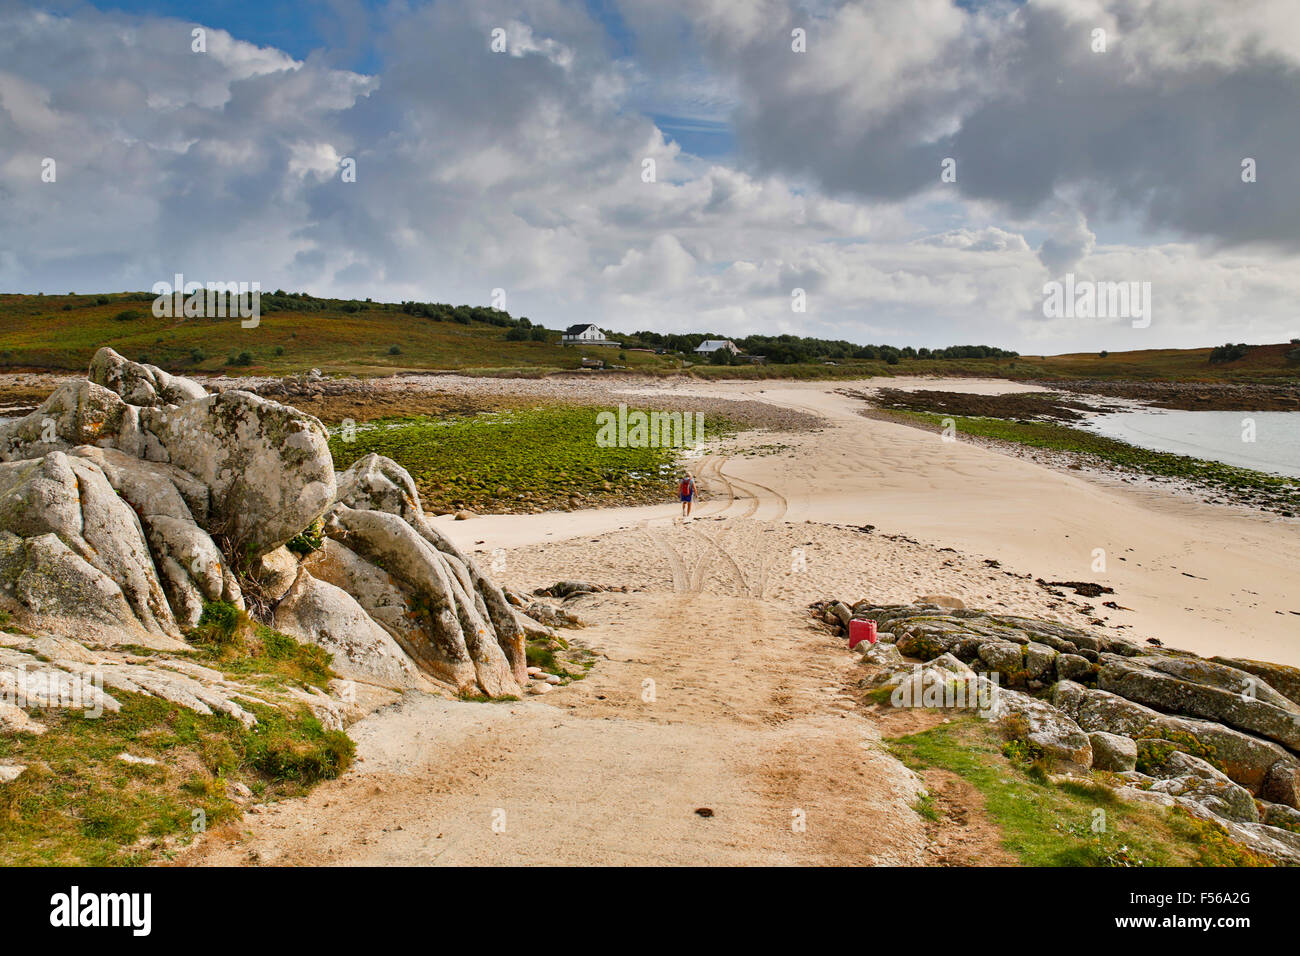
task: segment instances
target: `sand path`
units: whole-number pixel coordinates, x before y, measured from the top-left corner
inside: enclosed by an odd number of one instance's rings
[[[351,727],[361,761],[341,779],[322,785],[304,799],[283,802],[212,835],[181,863],[225,865],[762,864],[913,864],[921,862],[926,840],[922,820],[911,808],[918,783],[880,747],[877,729],[852,707],[847,681],[855,665],[843,645],[788,609],[758,600],[703,594],[618,594],[571,601],[592,626],[573,634],[605,655],[587,678],[545,696],[515,703],[474,704],[413,695]]]

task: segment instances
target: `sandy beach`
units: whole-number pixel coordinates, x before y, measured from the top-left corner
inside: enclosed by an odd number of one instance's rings
[[[928,593],[952,594],[974,605],[1009,606],[1019,613],[1039,613],[1078,625],[1095,617],[1137,639],[1151,638],[1202,654],[1248,657],[1300,665],[1300,534],[1295,523],[1177,496],[1162,489],[1099,481],[1062,472],[968,443],[942,441],[938,435],[858,415],[860,404],[822,383],[672,383],[629,390],[650,408],[659,393],[757,401],[823,416],[825,428],[802,434],[753,433],[747,444],[786,446],[771,454],[709,454],[695,467],[705,496],[690,527],[677,522],[677,505],[438,521],[459,545],[473,551],[507,550],[507,582],[534,588],[564,576],[657,589],[671,584],[673,563],[661,545],[667,541],[685,554],[710,550],[698,589],[734,593],[762,585],[761,595],[797,604],[825,597],[903,602]],[[1001,391],[1025,389],[1006,381],[890,379],[890,387]],[[1033,580],[1098,582],[1116,590],[1102,599],[1054,598]],[[796,548],[804,551],[804,571],[791,571]],[[1104,570],[1095,570],[1098,548],[1104,552]],[[1105,609],[1101,600],[1112,600],[1126,610]],[[850,530],[873,524],[872,534]],[[870,389],[871,381],[843,386]]]
[[[412,694],[353,725],[359,762],[346,776],[219,831],[179,858],[180,864],[700,864],[941,865],[1012,862],[983,818],[979,796],[953,776],[913,776],[884,747],[883,737],[929,726],[905,711],[888,716],[859,707],[857,657],[808,617],[807,604],[822,597],[908,603],[925,594],[951,595],[974,607],[1042,617],[1197,651],[1300,664],[1296,615],[1300,561],[1295,525],[1147,489],[1104,483],[858,414],[859,404],[822,384],[641,386],[631,399],[652,408],[658,393],[765,402],[824,418],[818,431],[753,432],[712,445],[691,465],[705,494],[688,524],[675,505],[434,520],[509,586],[527,590],[571,578],[629,590],[565,602],[586,626],[564,634],[600,657],[587,678],[548,696],[491,707]],[[930,833],[908,808],[923,784],[966,823]],[[1036,583],[1037,579],[1106,583],[1123,610]],[[1006,390],[1008,382],[929,382],[922,386]],[[1093,571],[1094,548],[1106,550],[1106,571]]]

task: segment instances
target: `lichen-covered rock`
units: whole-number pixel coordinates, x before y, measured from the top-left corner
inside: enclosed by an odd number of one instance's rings
[[[177,406],[159,406],[140,409],[140,426],[156,438],[159,450],[153,454],[200,480],[210,490],[210,507],[203,529],[228,541],[226,552],[253,559],[284,544],[322,515],[335,499],[335,476],[324,427],[313,417],[246,392],[229,391]]]
[[[1300,762],[1290,759],[1280,759],[1270,767],[1258,792],[1263,799],[1291,807],[1300,808]]]
[[[1148,789],[1189,799],[1205,807],[1217,816],[1238,822],[1253,823],[1260,821],[1258,811],[1251,792],[1236,784],[1207,761],[1177,750],[1167,749],[1159,753],[1159,759],[1151,759],[1150,752],[1160,745],[1154,741],[1142,741],[1140,751],[1149,757],[1145,763],[1149,776],[1157,777],[1157,781]]]
[[[464,565],[457,567],[398,515],[383,512],[358,510],[339,503],[331,510],[325,532],[372,565],[381,566],[400,590],[410,596],[408,604],[416,613],[403,645],[429,673],[456,686],[463,691],[483,693],[495,697],[520,694],[521,687],[486,615]]]
[[[316,644],[333,654],[332,668],[341,675],[359,681],[397,688],[420,687],[426,685],[415,665],[389,633],[379,626],[348,593],[329,583],[317,580],[304,570],[299,570],[294,581],[275,609],[273,624],[279,630],[302,641]]]
[[[1257,675],[1231,666],[1187,655],[1154,657],[1145,656],[1131,659],[1127,663],[1133,666],[1141,665],[1181,679],[1227,691],[1234,695],[1258,700],[1276,707],[1300,714],[1300,708]]]
[[[897,672],[880,682],[894,687],[890,697],[891,706],[903,708],[930,708],[962,711],[973,710],[986,714],[996,706],[997,687],[985,678],[979,676],[963,663],[950,655],[942,656],[914,666],[909,670]]]
[[[1093,679],[1096,674],[1096,665],[1083,656],[1068,653],[1059,655],[1056,660],[1056,675],[1058,679],[1082,682]]]
[[[1192,755],[1211,758],[1234,781],[1257,793],[1261,791],[1275,765],[1280,762],[1295,768],[1298,762],[1286,749],[1277,744],[1214,722],[1165,714],[1105,691],[1086,688],[1069,681],[1059,681],[1053,690],[1053,703],[1087,731],[1103,731],[1133,738],[1159,738]]]
[[[1013,727],[1018,723],[1023,725],[1026,739],[1041,748],[1047,756],[1070,765],[1077,769],[1089,769],[1092,765],[1093,757],[1092,744],[1087,734],[1069,717],[1047,702],[1013,690],[1001,689],[997,695],[991,716],[1005,728]]]
[[[0,463],[0,531],[28,540],[43,540],[25,551],[21,569],[15,568],[2,583],[30,613],[47,620],[82,614],[72,597],[81,592],[94,610],[87,612],[92,620],[107,624],[110,616],[119,618],[120,627],[97,628],[101,637],[111,640],[114,632],[135,637],[141,632],[175,643],[180,633],[157,574],[136,512],[114,491],[100,468],[91,461],[53,451],[40,459]],[[63,546],[60,550],[42,539],[52,536]],[[125,600],[129,613],[121,615],[117,600]],[[68,551],[78,560],[72,561],[62,551]],[[82,565],[88,565],[99,574],[90,573]],[[133,617],[139,628],[128,623]]]
[[[1167,712],[1210,719],[1275,740],[1294,750],[1300,750],[1300,713],[1219,687],[1172,675],[1141,658],[1124,658],[1104,654],[1097,687],[1123,697]]]
[[[53,533],[23,538],[6,531],[0,531],[0,582],[9,608],[19,613],[28,625],[38,629],[76,634],[89,641],[106,644],[136,644],[157,649],[187,649],[182,641],[164,634],[148,631],[136,618],[120,587],[105,573],[83,559]]]
[[[249,570],[249,577],[256,585],[264,599],[272,603],[281,601],[298,578],[300,569],[297,557],[288,548],[281,546],[261,556]]]
[[[871,665],[882,668],[901,669],[904,665],[904,658],[895,645],[880,642],[873,644],[863,641],[856,646],[856,650],[860,653],[862,662]]]
[[[489,623],[495,641],[505,656],[515,682],[522,684],[526,678],[526,659],[523,630],[501,588],[483,573],[475,561],[461,551],[427,520],[412,478],[400,465],[390,459],[372,454],[361,458],[338,477],[338,499],[340,504],[358,511],[380,511],[398,516],[416,532],[453,574],[480,617]]]
[[[172,375],[155,366],[129,361],[109,347],[98,349],[90,364],[88,377],[91,382],[115,392],[128,404],[136,406],[152,406],[160,404],[178,404],[206,397],[207,393],[199,384],[189,379]]]
[[[1050,678],[1055,674],[1055,660],[1058,653],[1052,648],[1036,641],[1032,641],[1026,645],[1024,652],[1024,667],[1029,677],[1037,679]]]
[[[1025,673],[1024,653],[1022,645],[1007,641],[997,640],[988,640],[981,644],[978,651],[979,658],[991,669],[1014,681]]]
[[[1135,769],[1138,755],[1137,743],[1128,737],[1100,731],[1095,731],[1088,734],[1093,750],[1093,767],[1098,770],[1109,771],[1118,773]]]
[[[1300,668],[1292,666],[1245,659],[1214,657],[1213,661],[1259,677],[1279,693],[1295,704],[1300,705]]]
[[[17,420],[0,425],[0,462],[37,458],[54,451],[64,451],[79,445],[115,445],[129,408],[115,393],[91,382],[82,381],[62,385],[36,410]]]
[[[1269,826],[1281,828],[1295,833],[1300,834],[1300,811],[1289,806],[1273,803],[1265,803],[1262,822]]]

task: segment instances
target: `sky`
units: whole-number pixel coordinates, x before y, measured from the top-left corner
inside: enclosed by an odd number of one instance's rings
[[[191,281],[242,281],[325,296],[493,304],[554,329],[585,321],[616,330],[794,334],[921,347],[986,343],[1033,354],[1287,341],[1300,335],[1300,24],[1294,0],[532,0],[335,0],[228,2],[0,0],[0,291],[144,291],[180,272]],[[1150,283],[1150,317],[1045,315],[1045,286],[1071,274],[1075,283]]]

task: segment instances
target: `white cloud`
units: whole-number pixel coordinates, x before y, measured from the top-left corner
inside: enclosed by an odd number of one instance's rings
[[[376,39],[382,70],[369,77],[238,40],[208,23],[208,55],[191,53],[189,22],[82,10],[73,18],[7,7],[0,17],[0,274],[6,288],[49,291],[145,288],[177,271],[327,294],[486,303],[492,288],[506,288],[511,310],[555,328],[586,319],[608,327],[801,334],[930,346],[977,341],[1044,352],[1093,347],[1122,333],[1131,348],[1294,336],[1300,264],[1288,247],[1245,242],[1255,229],[1267,237],[1294,223],[1295,203],[1266,192],[1235,213],[1219,191],[1194,191],[1213,163],[1180,147],[1201,106],[1189,90],[1216,91],[1224,108],[1242,105],[1230,78],[1195,70],[1241,70],[1276,92],[1290,74],[1269,64],[1295,61],[1295,31],[1264,3],[1252,28],[1196,5],[1197,17],[1164,4],[1043,2],[971,13],[943,1],[818,6],[805,16],[778,2],[624,2],[623,14],[644,52],[634,64],[614,58],[601,25],[576,1],[464,2],[392,11],[390,31]],[[1042,318],[1041,285],[1064,268],[1105,279],[1152,280],[1159,314],[1146,333]],[[1107,16],[1118,28],[1113,78],[1077,73],[1079,143],[1057,117],[1064,94],[1037,88],[1091,53],[1065,54],[1057,28]],[[714,119],[734,109],[740,148],[726,160],[700,160],[666,139],[642,110],[655,103]],[[1174,85],[1172,99],[1156,97],[1146,76],[1144,108],[1167,105],[1173,137],[1133,137],[1133,117],[1107,99],[1137,66],[1138,34],[1150,74]],[[1118,220],[1173,228],[1218,215],[1214,243],[1114,241],[1105,224]],[[1282,175],[1290,161],[1272,154],[1292,132],[1272,130],[1262,147],[1261,172]],[[958,185],[941,186],[937,158],[961,147]],[[1207,23],[1225,31],[1226,61],[1192,27]],[[789,51],[789,25],[807,21],[809,53]],[[489,51],[490,29],[507,28],[510,55]],[[675,71],[706,78],[694,103]],[[43,156],[58,158],[58,183],[39,181]],[[792,287],[808,290],[808,313],[790,311]],[[357,159],[357,183],[340,181],[341,157]],[[677,11],[699,45],[681,49]],[[641,181],[643,159],[656,159],[657,182]],[[1247,101],[1234,136],[1254,121]],[[1173,54],[1189,48],[1192,68]]]

